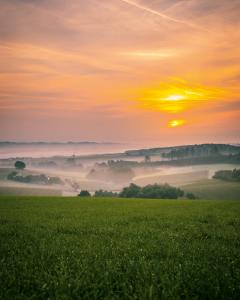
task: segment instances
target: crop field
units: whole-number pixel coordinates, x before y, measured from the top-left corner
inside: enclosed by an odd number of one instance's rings
[[[240,182],[230,182],[222,180],[209,179],[207,180],[203,180],[190,184],[181,186],[182,189],[187,192],[191,192],[193,193],[198,197],[202,199],[229,200],[240,200]]]
[[[0,299],[63,299],[206,299],[240,299],[240,201],[226,201],[125,199],[38,197],[2,197],[0,199]]]

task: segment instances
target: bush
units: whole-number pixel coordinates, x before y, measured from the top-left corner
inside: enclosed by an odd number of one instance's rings
[[[22,161],[16,161],[15,164],[15,168],[21,170],[25,169],[26,168],[26,164]]]
[[[191,193],[186,193],[186,198],[189,199],[193,200],[197,198],[196,197],[193,193],[189,192]]]
[[[7,179],[10,180],[14,180],[18,173],[15,171],[12,172],[7,175]]]
[[[92,195],[86,190],[82,190],[79,194],[78,196],[83,197],[89,197]]]

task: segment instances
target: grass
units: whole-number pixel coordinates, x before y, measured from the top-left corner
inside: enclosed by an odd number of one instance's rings
[[[60,190],[42,187],[38,188],[39,187],[27,187],[26,184],[21,184],[23,185],[22,187],[20,183],[19,186],[0,186],[0,196],[7,196],[5,195],[12,196],[23,196],[27,195],[30,196],[61,196],[61,192]]]
[[[0,280],[1,284],[0,299],[8,300],[21,299],[112,299],[239,299],[240,291],[240,201],[204,201],[120,199],[97,199],[45,197],[0,197]]]
[[[159,183],[164,184],[162,183],[167,183],[174,186],[179,186],[188,184],[202,180],[207,179],[208,177],[208,171],[206,170],[202,170],[198,171],[194,171],[186,173],[182,173],[163,175],[158,175],[152,174],[147,176],[147,175],[143,177],[136,177],[133,181],[134,183],[138,185],[143,186],[150,184]]]
[[[193,193],[197,196],[202,199],[228,200],[240,200],[240,183],[238,182],[230,182],[222,180],[208,179],[209,180],[204,180],[194,183],[182,186],[181,188],[186,192],[191,192]]]

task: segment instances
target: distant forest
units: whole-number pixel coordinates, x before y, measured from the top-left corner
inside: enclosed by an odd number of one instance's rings
[[[65,142],[45,142],[41,141],[35,142],[23,142],[5,141],[0,141],[0,147],[11,146],[33,146],[40,146],[59,145],[98,145],[109,145],[114,144],[116,143],[107,142],[103,142],[87,141],[83,141],[75,142],[71,141]]]
[[[107,162],[106,166],[111,166],[111,168],[127,168],[127,167],[131,168],[136,167],[134,168],[148,166],[154,167],[167,165],[172,166],[186,166],[191,165],[212,164],[219,164],[223,163],[230,164],[240,164],[240,152],[239,154],[232,155],[234,154],[224,155],[219,154],[210,156],[189,157],[187,158],[172,158],[167,160],[151,161],[145,161],[147,160],[140,162],[135,161],[119,160],[112,160]]]
[[[129,169],[141,167],[154,167],[167,165],[172,166],[182,166],[208,164],[218,164],[222,163],[233,164],[240,164],[240,146],[225,144],[201,144],[199,145],[192,145],[169,147],[147,149],[133,150],[127,151],[123,153],[105,154],[84,155],[80,156],[75,155],[71,156],[59,156],[44,158],[24,158],[24,160],[29,166],[40,167],[49,167],[56,168],[60,167],[69,168],[83,168],[82,160],[99,160],[93,168],[100,169],[95,172],[92,171],[88,176],[96,178],[105,174],[104,169],[109,169],[111,176],[115,177],[115,175],[124,177],[128,176],[132,176]],[[0,159],[0,166],[9,166],[14,164],[16,159],[14,158]],[[119,170],[121,168],[121,175],[119,171]]]
[[[128,156],[160,156],[164,159],[180,159],[185,158],[202,157],[206,157],[220,155],[225,155],[236,154],[240,153],[240,146],[235,145],[223,144],[201,144],[197,145],[190,145],[171,147],[156,148],[148,149],[132,150],[124,152]]]

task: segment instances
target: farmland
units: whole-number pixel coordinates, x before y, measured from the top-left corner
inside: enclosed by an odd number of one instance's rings
[[[2,197],[0,199],[0,250],[1,264],[0,279],[1,283],[0,298],[5,299],[179,299],[238,299],[240,292],[240,202],[236,201],[173,200],[81,198],[47,197]]]
[[[202,199],[219,200],[239,200],[240,198],[240,183],[238,182],[230,182],[222,180],[208,179],[204,180],[198,181],[197,182],[190,184],[182,186],[183,190],[187,192],[192,192],[198,197]]]

